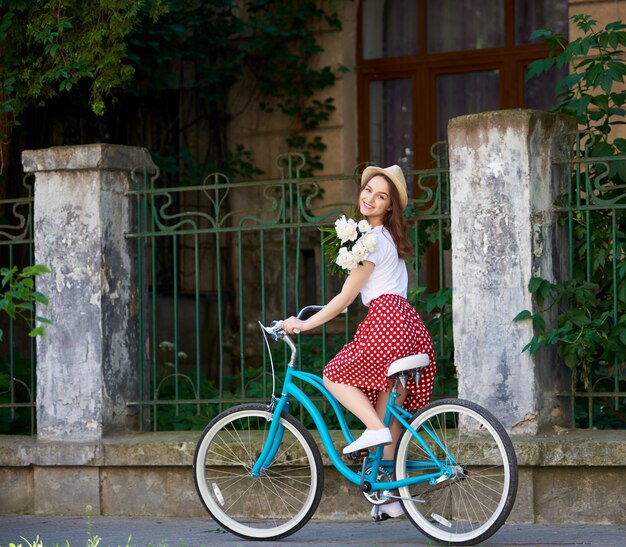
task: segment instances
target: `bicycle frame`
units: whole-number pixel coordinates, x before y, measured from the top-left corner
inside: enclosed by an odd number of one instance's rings
[[[200,436],[194,453],[193,468],[195,487],[206,510],[221,527],[244,539],[279,540],[299,530],[315,513],[323,496],[324,473],[320,441],[335,469],[352,484],[357,485],[372,507],[371,516],[376,521],[404,512],[409,520],[430,539],[446,544],[478,544],[498,530],[511,512],[518,486],[518,466],[514,447],[504,428],[488,410],[475,403],[458,399],[446,399],[429,404],[414,415],[401,408],[402,388],[412,376],[419,382],[419,370],[429,362],[423,355],[396,361],[390,369],[393,385],[381,417],[387,426],[391,423],[402,431],[395,454],[391,455],[393,446],[381,446],[344,455],[336,447],[353,441],[344,408],[327,387],[320,375],[302,371],[296,366],[297,346],[287,332],[296,332],[296,322],[273,321],[268,327],[260,323],[268,350],[272,377],[270,404],[240,404],[213,417]],[[279,390],[270,339],[284,342],[291,351]],[[292,415],[294,404],[299,412],[308,413],[319,433],[314,436]],[[328,407],[332,408],[343,435],[332,437],[328,430]],[[309,306],[299,312],[298,317],[321,310],[321,306]],[[398,500],[402,503],[383,506]]]
[[[261,476],[265,468],[269,467],[282,441],[283,429],[278,418],[283,411],[287,410],[290,396],[301,404],[312,417],[327,453],[334,467],[349,481],[364,488],[367,481],[367,491],[389,490],[425,482],[436,484],[454,476],[452,467],[457,463],[446,448],[434,434],[426,428],[424,429],[443,451],[447,458],[447,463],[439,461],[419,435],[412,429],[407,421],[412,415],[394,403],[398,393],[392,392],[387,405],[384,422],[387,427],[393,416],[406,429],[410,431],[430,459],[410,462],[411,469],[434,470],[430,473],[405,479],[388,481],[369,480],[346,465],[335,448],[323,417],[311,399],[293,381],[298,379],[312,386],[327,399],[339,421],[342,432],[347,442],[352,442],[354,438],[349,430],[342,410],[336,399],[325,387],[321,378],[313,374],[296,370],[291,363],[287,370],[281,396],[273,408],[272,421],[264,447],[251,471],[252,476]],[[376,448],[374,456],[370,455],[366,460],[370,464],[368,476],[377,478],[379,468],[392,470],[392,460],[382,460],[383,446]]]

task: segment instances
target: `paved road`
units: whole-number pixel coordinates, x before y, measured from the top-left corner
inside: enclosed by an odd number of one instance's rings
[[[71,547],[85,546],[89,537],[96,535],[101,538],[99,547],[149,546],[154,547],[245,546],[268,546],[273,544],[266,542],[247,542],[224,532],[209,519],[197,519],[118,517],[70,517],[7,515],[0,515],[0,547],[8,547],[10,543],[27,547],[29,543],[20,539],[21,535],[32,544],[38,535],[46,547],[63,546],[68,542]],[[404,518],[377,523],[369,521],[311,521],[298,532],[279,543],[289,545],[333,545],[337,544],[367,546],[429,546],[433,545]],[[481,546],[573,546],[577,545],[622,547],[626,545],[626,526],[576,525],[506,525]]]

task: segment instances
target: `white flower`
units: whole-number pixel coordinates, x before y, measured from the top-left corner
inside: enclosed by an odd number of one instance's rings
[[[359,262],[354,255],[352,251],[348,251],[344,246],[339,251],[339,253],[336,259],[336,263],[342,268],[350,271],[356,267]]]
[[[357,229],[357,223],[352,219],[347,219],[344,215],[335,222],[335,228],[337,235],[341,241],[341,243],[345,243],[347,241],[353,241],[357,238],[358,234]]]
[[[335,261],[338,265],[341,265],[340,262],[342,259],[343,261],[342,256],[348,252],[348,249],[345,247],[341,247],[338,252],[338,254]]]
[[[354,245],[352,248],[352,252],[354,256],[358,262],[362,262],[370,253],[363,243],[364,237],[361,237]]]
[[[372,226],[367,222],[368,221],[364,219],[358,222],[358,229],[362,234],[366,234],[372,230]]]
[[[368,253],[369,254],[374,251],[377,245],[377,234],[373,232],[370,232],[363,235],[360,239],[358,243],[361,243]]]
[[[377,244],[377,234],[366,220],[356,221],[343,215],[335,222],[334,235],[332,229],[326,229],[321,230],[332,234],[324,240],[324,244],[332,239],[335,234],[339,241],[335,240],[330,244],[330,250],[328,251],[331,261],[331,271],[337,274],[337,265],[340,269],[350,272],[357,266],[363,263],[374,250]]]

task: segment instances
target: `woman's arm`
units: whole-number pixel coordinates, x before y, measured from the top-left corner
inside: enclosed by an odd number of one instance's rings
[[[344,283],[340,292],[327,304],[318,312],[306,320],[302,321],[294,317],[290,317],[283,322],[283,329],[289,334],[293,334],[296,330],[302,332],[311,330],[324,324],[338,315],[353,302],[367,281],[374,269],[374,263],[365,260],[362,264],[353,269]]]

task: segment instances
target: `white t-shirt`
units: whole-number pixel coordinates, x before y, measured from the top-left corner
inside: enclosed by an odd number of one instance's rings
[[[363,304],[369,306],[370,301],[384,294],[396,294],[406,298],[407,294],[408,276],[406,264],[398,255],[398,251],[392,236],[386,228],[379,226],[372,231],[377,234],[377,242],[375,250],[364,260],[374,263],[375,267],[368,280],[360,292]]]

